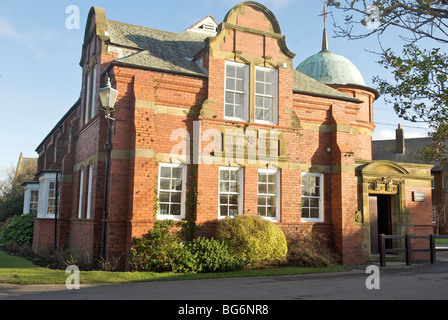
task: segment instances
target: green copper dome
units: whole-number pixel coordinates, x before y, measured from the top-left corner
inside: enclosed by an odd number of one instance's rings
[[[329,51],[327,47],[326,31],[324,28],[323,46],[322,51],[304,60],[296,69],[297,70],[314,79],[324,84],[355,85],[360,85],[365,86],[364,80],[361,74],[354,64],[346,58],[342,56]]]

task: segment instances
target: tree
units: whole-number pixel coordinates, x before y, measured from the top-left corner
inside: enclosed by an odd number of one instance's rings
[[[379,64],[391,71],[393,78],[392,83],[377,76],[372,81],[378,85],[378,90],[385,98],[386,103],[392,104],[398,116],[406,120],[417,122],[426,122],[430,125],[432,142],[422,153],[427,160],[438,160],[444,162],[448,160],[448,156],[446,142],[448,138],[448,90],[447,86],[448,70],[448,56],[439,46],[445,47],[448,42],[448,0],[377,0],[373,1],[357,0],[346,0],[342,2],[327,0],[328,5],[344,12],[345,18],[343,26],[335,23],[337,36],[352,39],[361,39],[375,35],[379,38],[381,48]],[[406,42],[402,48],[402,52],[398,54],[389,48],[384,48],[381,44],[381,37],[391,30],[399,31],[399,37]]]
[[[26,181],[33,180],[36,172],[37,166],[37,161],[24,161],[16,168],[13,166],[8,167],[6,173],[6,177],[2,180],[0,180],[0,201],[5,201],[18,196],[23,195],[23,188],[22,183]]]
[[[12,166],[7,169],[6,176],[3,180],[0,181],[0,223],[13,216],[22,214],[23,210],[23,204],[24,196],[23,198],[24,188],[21,184],[26,181],[33,180],[37,167],[37,161],[27,157],[27,161],[23,161],[22,155],[16,168]]]

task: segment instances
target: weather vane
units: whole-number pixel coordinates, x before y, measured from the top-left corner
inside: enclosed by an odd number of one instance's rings
[[[324,28],[326,25],[326,21],[328,14],[327,10],[326,12],[326,8],[325,4],[324,4],[322,13],[318,16],[323,16],[324,20]]]
[[[326,28],[326,21],[329,12],[327,12],[326,7],[324,2],[323,10],[321,14],[318,16],[323,16],[324,20],[324,27],[322,45],[322,52],[324,52],[328,51],[328,44]]]

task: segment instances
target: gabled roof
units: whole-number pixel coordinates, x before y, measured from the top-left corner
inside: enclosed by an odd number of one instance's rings
[[[51,136],[60,126],[61,124],[75,112],[81,101],[81,96],[75,103],[66,113],[53,128],[41,142],[34,151],[39,152],[39,150],[44,144]]]
[[[372,141],[372,160],[389,160],[395,162],[402,162],[422,164],[430,164],[434,165],[433,171],[441,171],[440,163],[436,161],[429,162],[423,159],[421,151],[431,143],[431,138],[409,138],[405,140],[405,150],[403,154],[396,154],[396,140],[380,140]]]
[[[107,20],[107,27],[110,38],[110,43],[120,46],[141,50],[135,54],[114,60],[119,64],[140,67],[148,67],[156,69],[189,74],[197,76],[206,76],[206,74],[193,59],[199,51],[205,48],[205,40],[210,34],[196,32],[187,30],[179,34],[147,28],[110,20]]]
[[[188,30],[198,32],[204,32],[209,34],[209,36],[212,35],[216,35],[216,31],[219,25],[216,21],[212,15],[208,15],[208,16],[192,25],[191,27],[186,30]]]
[[[362,101],[343,93],[324,84],[296,70],[293,70],[293,92],[299,93],[333,99],[347,101],[357,103],[362,103]]]
[[[123,47],[138,50],[138,52],[115,60],[112,64],[140,68],[145,68],[202,77],[207,77],[207,71],[202,68],[194,59],[200,52],[206,48],[206,39],[214,35],[212,34],[192,31],[190,28],[180,33],[174,33],[110,20],[106,20],[109,43]],[[293,74],[293,91],[298,93],[358,103],[363,102],[358,99],[351,97],[315,80],[308,76],[294,69]]]

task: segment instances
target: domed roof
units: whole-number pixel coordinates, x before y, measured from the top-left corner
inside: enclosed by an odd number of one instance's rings
[[[361,74],[354,64],[349,60],[342,56],[329,51],[327,47],[326,31],[324,28],[323,47],[322,51],[304,60],[296,69],[297,70],[322,83],[328,84],[350,85],[348,84],[365,86],[364,80]]]

